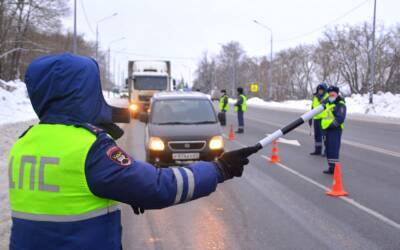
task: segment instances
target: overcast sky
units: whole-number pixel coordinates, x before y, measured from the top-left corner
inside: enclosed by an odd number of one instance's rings
[[[208,51],[210,55],[217,54],[220,48],[220,44],[234,40],[240,42],[247,53],[252,56],[265,55],[269,50],[269,43],[270,35],[267,30],[255,24],[252,20],[256,19],[273,29],[275,51],[305,43],[315,43],[322,34],[324,25],[333,26],[343,24],[357,24],[372,20],[373,8],[373,0],[195,0],[78,0],[78,32],[85,35],[86,39],[95,40],[95,31],[97,21],[114,13],[118,15],[99,24],[100,42],[101,49],[107,49],[111,41],[124,37],[127,39],[111,44],[111,51],[125,51],[121,53],[111,53],[117,71],[119,64],[122,71],[126,69],[127,60],[140,59],[171,58],[174,76],[193,80],[196,64],[198,59],[204,51]],[[384,23],[386,27],[400,22],[400,0],[378,0],[377,15],[378,23]],[[72,31],[73,23],[73,15],[64,20],[66,28]],[[87,21],[84,14],[83,7],[86,11]],[[69,2],[73,7],[73,1]]]

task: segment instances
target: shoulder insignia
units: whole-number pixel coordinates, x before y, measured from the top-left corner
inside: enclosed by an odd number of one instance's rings
[[[110,148],[109,148],[106,153],[107,155],[111,160],[124,167],[130,166],[132,162],[131,157],[120,148],[118,146],[114,146]]]

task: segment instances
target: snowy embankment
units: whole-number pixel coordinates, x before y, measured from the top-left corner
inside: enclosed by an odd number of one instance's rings
[[[347,109],[348,114],[353,114],[373,116],[377,117],[400,118],[400,94],[384,93],[380,92],[373,95],[374,99],[374,104],[370,105],[369,102],[368,95],[353,94],[352,96],[345,98]],[[311,109],[311,100],[294,100],[281,102],[265,101],[259,98],[255,97],[249,99],[247,103],[250,106],[264,108],[281,108],[291,110],[306,111]],[[234,103],[236,100],[230,100],[230,103]]]
[[[10,232],[11,221],[9,204],[8,191],[8,165],[7,167],[8,159],[8,155],[11,147],[21,134],[31,125],[37,123],[37,120],[32,120],[30,121],[20,122],[16,123],[0,125],[0,144],[1,148],[0,153],[0,249],[8,249],[9,236]]]
[[[7,82],[0,80],[0,124],[13,123],[35,119],[37,117],[32,107],[29,99],[27,93],[26,87],[24,83],[19,80],[11,81]]]
[[[18,137],[24,131],[31,125],[37,122],[37,117],[32,107],[28,97],[25,84],[19,80],[7,82],[0,80],[0,148],[1,146],[0,155],[0,249],[8,249],[9,236],[11,223],[10,214],[8,195],[8,184],[7,165],[10,148]]]

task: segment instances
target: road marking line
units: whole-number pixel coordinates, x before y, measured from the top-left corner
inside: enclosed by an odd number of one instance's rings
[[[286,139],[282,137],[281,137],[276,140],[278,141],[276,142],[290,145],[297,146],[301,146],[301,145],[298,140],[294,140]],[[272,134],[266,134],[268,136]]]
[[[343,139],[342,138],[342,143],[345,144],[355,147],[380,153],[400,158],[400,152],[397,152],[385,149],[370,145],[360,143]],[[279,128],[283,126],[283,125],[254,118],[245,118],[247,119],[274,126]],[[295,131],[300,132],[304,134],[310,134],[308,133],[310,132],[305,129],[298,128],[293,131]]]
[[[338,198],[355,207],[363,211],[381,221],[399,230],[400,230],[400,224],[392,220],[380,213],[363,205],[348,197],[338,197]],[[275,164],[279,166],[285,170],[315,186],[325,191],[329,191],[331,190],[327,187],[308,177],[281,163],[277,163]],[[246,147],[248,146],[236,140],[236,141],[233,142],[235,143],[242,147]],[[271,159],[267,156],[263,155],[259,156],[265,159],[269,160]],[[225,133],[223,137],[226,137]]]

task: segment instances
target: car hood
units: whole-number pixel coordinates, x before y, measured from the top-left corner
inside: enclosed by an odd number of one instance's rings
[[[221,135],[221,130],[217,122],[216,124],[182,125],[162,125],[148,124],[148,128],[149,136],[157,136],[169,141],[174,140],[183,140],[187,141],[198,140],[204,140],[216,135]]]

